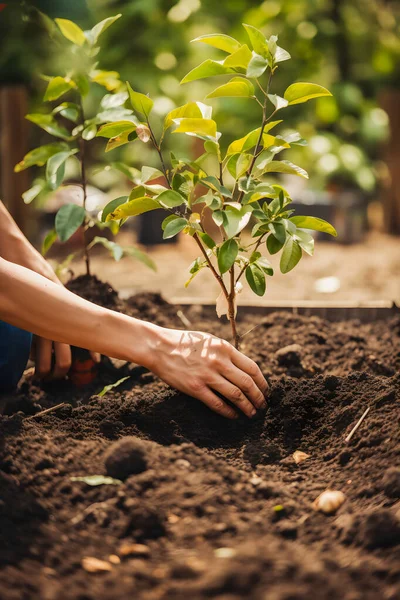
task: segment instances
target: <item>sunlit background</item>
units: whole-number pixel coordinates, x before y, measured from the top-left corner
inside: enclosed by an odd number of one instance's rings
[[[285,180],[299,211],[331,220],[340,234],[337,243],[318,239],[315,258],[304,260],[293,273],[272,278],[264,301],[315,299],[346,300],[400,300],[400,4],[381,0],[268,0],[259,3],[248,0],[132,0],[38,0],[34,2],[11,2],[0,4],[0,33],[3,48],[0,54],[1,146],[1,196],[29,238],[39,247],[62,197],[42,193],[27,207],[20,196],[40,176],[40,172],[13,173],[13,167],[29,149],[49,140],[47,134],[22,119],[26,111],[39,112],[46,84],[41,77],[67,71],[68,53],[58,51],[52,42],[43,19],[38,19],[33,6],[52,18],[62,17],[74,20],[85,30],[101,19],[120,12],[123,16],[105,33],[99,58],[103,70],[118,70],[122,81],[129,80],[136,90],[149,94],[155,100],[154,121],[170,110],[190,100],[202,100],[221,78],[180,85],[180,80],[194,66],[208,57],[220,59],[219,51],[202,44],[190,44],[190,40],[205,33],[222,32],[246,42],[242,22],[258,27],[268,36],[277,33],[280,45],[291,52],[292,60],[284,63],[274,78],[272,93],[281,94],[294,81],[312,81],[329,88],[334,96],[292,107],[285,112],[285,129],[296,128],[308,142],[308,146],[290,149],[284,157],[308,170],[310,181]],[[121,236],[140,242],[158,264],[156,275],[127,258],[116,265],[101,250],[95,254],[95,272],[126,294],[142,290],[161,291],[167,298],[184,297],[211,299],[216,293],[215,283],[202,274],[187,291],[183,288],[188,266],[197,253],[190,239],[180,239],[175,244],[162,244],[155,217],[147,216],[135,220],[135,225],[122,231]],[[259,113],[243,99],[210,100],[223,137],[223,147],[259,125]],[[127,182],[113,169],[104,169],[104,140],[98,139],[90,147],[91,165],[89,175],[93,198],[111,199],[127,191]],[[137,142],[112,151],[107,160],[122,161],[139,168],[144,164],[158,166],[156,153],[147,145]],[[181,136],[168,136],[165,147],[178,155],[198,155],[199,145]],[[93,112],[105,88],[94,86],[87,100],[86,114]],[[70,253],[72,248],[56,247],[50,257],[57,262]],[[73,160],[68,166],[68,178],[73,183],[78,165]],[[119,83],[110,75],[107,88],[112,92]],[[78,274],[82,269],[78,261],[68,267]]]

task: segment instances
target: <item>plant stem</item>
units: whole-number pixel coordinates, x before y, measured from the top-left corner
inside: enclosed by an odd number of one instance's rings
[[[83,246],[86,268],[86,273],[89,277],[91,273],[90,268],[90,263],[88,247],[86,234],[88,226],[88,219],[86,211],[87,191],[86,169],[85,158],[85,141],[80,134],[79,141],[79,150],[81,169],[81,180],[83,192],[83,207],[85,211],[85,216],[83,230]],[[85,119],[82,98],[80,98],[81,117],[82,123],[80,123],[84,126]]]
[[[238,334],[236,325],[235,302],[235,267],[233,264],[229,271],[230,275],[230,291],[228,299],[227,297],[228,305],[228,315],[231,326],[232,331],[232,335],[235,348],[239,350],[240,342],[240,337]]]
[[[154,146],[159,156],[162,167],[163,172],[169,188],[171,189],[171,185],[169,180],[168,173],[166,167],[161,149],[161,141],[159,145],[156,140],[155,136],[150,124],[149,120],[147,120],[147,124],[149,128],[151,139]]]
[[[208,266],[212,272],[214,276],[218,282],[227,300],[229,297],[229,293],[223,281],[222,277],[218,273],[212,263],[208,255],[199,238],[197,232],[193,236],[203,255],[206,261]]]
[[[264,236],[268,234],[267,233],[263,233],[265,234],[262,234],[257,242],[253,251],[253,253],[257,251],[259,247],[264,240],[265,239]],[[239,282],[239,281],[246,269],[248,265],[247,262],[242,268],[239,273],[239,274],[236,279],[236,283]]]

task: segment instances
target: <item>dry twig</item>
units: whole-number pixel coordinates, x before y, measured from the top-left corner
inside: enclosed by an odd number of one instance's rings
[[[67,405],[68,404],[63,402],[57,405],[44,410],[37,413],[33,415],[26,417],[25,420],[30,420],[35,418],[40,417],[53,412]]]
[[[349,443],[354,434],[358,429],[361,425],[363,421],[369,412],[370,411],[370,407],[368,407],[358,421],[351,431],[345,439],[345,443]]]

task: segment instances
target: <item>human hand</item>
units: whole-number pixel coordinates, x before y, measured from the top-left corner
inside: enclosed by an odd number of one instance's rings
[[[35,375],[40,379],[44,379],[49,380],[65,378],[71,368],[72,358],[71,347],[67,344],[56,342],[36,336],[34,336],[31,355],[35,363]],[[100,362],[101,355],[94,352],[90,352],[91,357],[96,363]]]
[[[150,369],[169,385],[201,401],[214,411],[225,417],[233,419],[238,417],[237,412],[219,397],[216,392],[231,402],[247,416],[252,418],[256,413],[256,409],[266,408],[265,398],[268,391],[268,385],[256,363],[236,349],[229,343],[210,334],[194,331],[184,331],[160,328],[159,339],[154,352]]]

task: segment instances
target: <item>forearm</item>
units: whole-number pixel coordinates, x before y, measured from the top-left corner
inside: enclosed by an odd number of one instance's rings
[[[73,345],[132,362],[151,368],[153,351],[157,346],[160,336],[159,327],[98,306],[79,297],[49,280],[25,268],[0,258],[0,319],[45,338]]]
[[[29,242],[18,227],[2,202],[0,200],[0,256],[8,261],[25,267],[38,273],[51,280],[56,280],[56,277],[51,267],[41,255]]]

